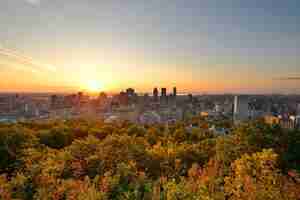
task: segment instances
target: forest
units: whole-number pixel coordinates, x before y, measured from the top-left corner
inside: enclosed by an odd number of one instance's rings
[[[275,125],[268,125],[261,121],[252,121],[237,125],[224,121],[209,121],[203,118],[197,117],[187,121],[177,122],[168,126],[160,124],[152,125],[140,125],[125,121],[108,124],[101,121],[83,119],[36,122],[21,122],[14,124],[0,124],[0,200],[6,200],[111,200],[241,200],[295,200],[300,199],[300,132],[296,130],[287,130]],[[230,131],[225,135],[217,135],[208,129],[212,124],[219,126],[226,126]]]

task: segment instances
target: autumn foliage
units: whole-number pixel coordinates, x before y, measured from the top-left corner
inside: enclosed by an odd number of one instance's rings
[[[267,125],[260,122],[252,122],[235,126],[226,123],[230,129],[230,133],[226,135],[216,135],[207,128],[212,124],[220,125],[225,123],[219,122],[207,122],[202,119],[193,118],[191,122],[187,121],[167,126],[158,124],[149,126],[144,126],[126,122],[121,122],[110,124],[98,121],[86,120],[31,122],[12,124],[0,124],[0,200],[28,200],[32,199],[51,200],[107,200],[111,199],[146,200],[273,200],[295,200],[300,199],[300,131],[289,131]],[[189,123],[199,124],[190,128]]]

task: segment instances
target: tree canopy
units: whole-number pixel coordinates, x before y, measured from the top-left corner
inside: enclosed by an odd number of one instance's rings
[[[288,131],[276,126],[270,126],[261,122],[251,122],[234,126],[228,122],[212,121],[207,122],[203,119],[195,118],[167,126],[159,124],[148,126],[144,126],[127,122],[117,122],[109,124],[100,121],[82,120],[31,122],[12,124],[0,124],[0,200],[24,199],[75,200],[137,199],[154,200],[236,200],[240,199],[253,200],[285,199],[292,200],[300,199],[300,132],[296,130]],[[225,125],[230,128],[230,133],[223,135],[218,135],[206,128],[214,123],[218,126]],[[190,127],[191,122],[197,126]]]

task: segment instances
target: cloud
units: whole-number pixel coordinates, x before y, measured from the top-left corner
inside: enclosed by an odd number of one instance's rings
[[[291,77],[284,77],[274,78],[274,80],[281,80],[285,81],[294,80],[300,80],[300,76],[293,76]]]
[[[37,61],[32,58],[14,50],[5,48],[4,47],[0,45],[0,55],[8,57],[14,59],[19,62],[23,64],[25,66],[29,65],[31,66],[31,70],[36,72],[39,71],[47,71],[54,72],[58,69],[55,66],[47,64],[48,63],[42,63]]]
[[[37,74],[41,72],[35,69],[27,66],[26,66],[18,64],[13,64],[6,62],[1,62],[0,60],[0,67],[6,67],[13,68],[20,71],[26,72],[30,72],[34,74]]]

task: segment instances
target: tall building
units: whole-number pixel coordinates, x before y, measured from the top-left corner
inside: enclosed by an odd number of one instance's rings
[[[107,99],[107,94],[105,92],[101,92],[98,97],[99,100],[103,101]]]
[[[66,107],[71,107],[76,106],[77,102],[77,98],[76,94],[70,94],[72,95],[68,95],[64,97],[64,103]]]
[[[126,92],[128,96],[129,97],[133,97],[135,94],[135,90],[132,88],[128,88],[126,91]]]
[[[165,88],[161,88],[161,103],[167,103],[167,97],[168,99],[167,94],[167,89]]]
[[[50,101],[51,107],[52,108],[56,107],[58,100],[58,96],[56,95],[51,95],[50,99],[51,97]]]
[[[297,109],[296,114],[299,115],[300,115],[300,103],[297,104]]]
[[[191,103],[193,102],[193,95],[192,94],[188,94],[188,102]]]
[[[165,88],[161,88],[161,97],[166,97],[167,95],[167,89]]]
[[[153,97],[154,101],[158,101],[158,90],[159,89],[155,88],[153,90]]]
[[[295,119],[296,123],[296,129],[300,129],[300,116],[296,116],[296,121]]]
[[[122,105],[128,105],[129,101],[127,93],[122,91],[118,96],[119,104]]]
[[[138,95],[136,94],[134,89],[133,88],[129,88],[127,89],[126,90],[126,94],[128,98],[128,102],[129,104],[133,104],[137,103],[138,99]]]
[[[233,114],[234,122],[238,122],[245,121],[249,119],[249,100],[247,96],[235,96],[234,99],[234,110]]]
[[[0,97],[0,113],[7,113],[11,112],[12,108],[12,101],[10,96],[4,96]]]
[[[144,105],[148,105],[150,101],[149,102],[149,97],[148,93],[145,93],[142,100]]]
[[[77,94],[79,99],[81,99],[83,96],[83,92],[78,92],[78,94]]]
[[[173,89],[173,96],[176,97],[177,95],[177,88],[175,86]]]
[[[50,103],[51,109],[55,109],[62,108],[65,106],[64,101],[65,103],[64,98],[64,96],[52,95],[51,95],[50,99]]]

